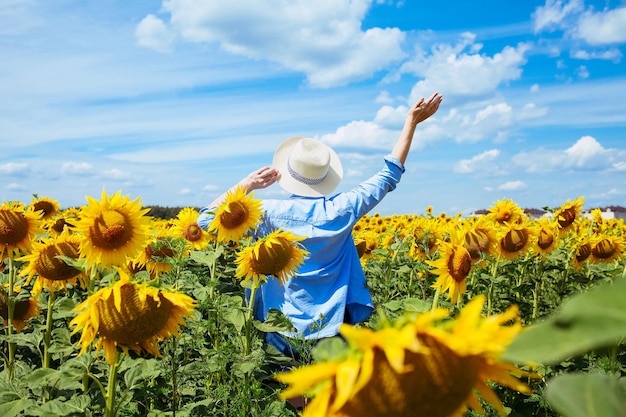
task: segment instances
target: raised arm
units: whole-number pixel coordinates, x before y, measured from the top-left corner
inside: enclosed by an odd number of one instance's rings
[[[404,165],[409,152],[417,124],[427,119],[431,116],[436,113],[442,100],[442,95],[436,92],[427,99],[422,98],[415,103],[410,109],[406,118],[403,129],[397,142],[392,150],[391,155],[399,159],[402,164]]]
[[[215,208],[222,204],[226,200],[227,192],[233,192],[239,185],[249,193],[254,190],[268,187],[277,181],[280,177],[280,173],[276,169],[266,166],[252,172],[228,190],[222,194],[207,206],[209,208]]]

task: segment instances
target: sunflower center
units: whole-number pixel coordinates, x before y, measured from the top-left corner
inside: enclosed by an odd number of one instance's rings
[[[28,230],[28,222],[26,218],[23,214],[8,210],[2,210],[0,213],[0,244],[16,245],[22,241],[27,236]]]
[[[30,304],[29,299],[24,299],[15,301],[14,307],[13,320],[23,320],[27,316]],[[0,315],[6,322],[9,316],[8,313],[8,294],[3,291],[0,291]]]
[[[467,399],[472,393],[472,389],[479,380],[479,372],[481,364],[481,358],[477,356],[460,356],[442,342],[426,335],[421,335],[420,339],[429,349],[428,354],[406,352],[405,363],[412,367],[410,372],[398,373],[390,366],[383,351],[378,349],[374,351],[373,373],[369,382],[349,400],[336,414],[343,417],[378,416],[411,417],[415,416],[448,417],[464,405]]]
[[[468,251],[464,249],[455,249],[451,255],[448,259],[447,268],[450,275],[456,282],[463,282],[466,278],[470,271],[471,267],[471,257]]]
[[[550,232],[544,229],[541,229],[541,230],[538,237],[537,245],[543,250],[545,250],[551,247],[554,242],[554,235]]]
[[[73,226],[69,223],[63,218],[58,218],[51,227],[54,231],[58,233],[62,233],[66,225],[69,227]]]
[[[591,254],[592,252],[591,245],[587,243],[582,245],[581,245],[576,252],[576,253],[575,257],[577,262],[582,262],[586,260]]]
[[[151,244],[146,247],[146,253],[148,258],[152,259],[153,257],[162,258],[173,257],[174,253],[173,249],[168,246],[164,245],[159,246],[155,246],[155,244]]]
[[[610,258],[614,255],[616,251],[616,247],[612,242],[607,239],[603,239],[595,245],[591,251],[594,257],[601,259],[606,259]]]
[[[520,251],[527,245],[529,237],[528,233],[524,230],[510,230],[506,234],[501,241],[500,245],[503,250],[510,253],[514,253]]]
[[[498,223],[502,223],[507,222],[511,219],[513,214],[510,210],[505,209],[498,211],[498,212],[495,217],[495,218]]]
[[[78,246],[68,242],[60,242],[46,247],[41,253],[37,260],[35,269],[40,276],[46,279],[54,281],[59,281],[68,280],[75,277],[81,273],[81,271],[69,265],[57,256],[64,256],[76,259],[79,254]]]
[[[559,224],[561,228],[566,228],[572,224],[575,221],[576,217],[577,211],[575,207],[570,207],[565,209],[559,214],[558,219],[558,224]]]
[[[464,246],[469,253],[472,259],[478,259],[481,253],[486,252],[489,246],[490,240],[488,233],[485,230],[476,229],[468,232],[465,236],[465,241]]]
[[[221,223],[224,228],[228,229],[232,229],[236,228],[244,223],[247,219],[249,214],[248,207],[244,204],[238,201],[234,201],[229,204],[228,210],[223,212],[220,217]]]
[[[143,303],[140,297],[140,291],[134,284],[126,284],[120,287],[121,307],[119,312],[115,306],[113,293],[107,300],[101,300],[97,305],[100,319],[99,331],[102,336],[116,342],[121,345],[130,346],[142,343],[158,334],[165,326],[171,315],[173,306],[170,301],[160,294],[158,303],[149,294]]]
[[[201,240],[203,236],[202,230],[198,225],[192,224],[187,226],[183,233],[183,236],[187,241],[192,242],[196,242]]]
[[[43,218],[47,218],[49,216],[54,213],[55,209],[54,205],[50,202],[46,201],[36,201],[32,206],[34,211],[42,211],[43,213]]]
[[[266,275],[276,275],[282,271],[289,263],[291,259],[293,247],[290,241],[282,237],[275,239],[279,242],[274,242],[270,245],[266,242],[259,245],[257,254],[251,258],[251,269],[259,274]]]
[[[113,250],[124,246],[127,242],[131,240],[133,232],[133,228],[131,224],[122,213],[114,210],[107,210],[102,212],[100,216],[94,223],[91,229],[92,235],[92,242],[94,246]]]

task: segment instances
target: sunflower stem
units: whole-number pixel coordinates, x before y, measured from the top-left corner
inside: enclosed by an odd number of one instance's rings
[[[8,257],[9,261],[9,286],[6,303],[7,303],[8,316],[7,335],[9,336],[9,340],[14,331],[13,323],[15,304],[14,290],[15,282],[15,267],[13,263],[13,254],[10,252]],[[16,343],[9,341],[8,343],[8,361],[7,365],[8,371],[9,381],[13,381],[14,373]]]
[[[117,373],[120,364],[124,356],[120,356],[119,351],[116,351],[115,357],[113,362],[110,366],[110,370],[108,382],[106,395],[105,412],[105,417],[116,417],[116,405],[115,401],[116,395]]]
[[[255,283],[252,288],[250,296],[248,310],[246,319],[245,330],[245,336],[244,355],[246,356],[251,353],[251,331],[253,316],[254,305],[256,293],[258,287],[258,283]]]
[[[171,373],[172,395],[172,417],[176,417],[176,412],[178,408],[179,400],[178,385],[176,367],[176,359],[177,339],[172,337],[170,344],[171,352]]]
[[[442,287],[437,287],[434,295],[432,307],[431,311],[433,311],[438,307],[438,303],[440,296]]]
[[[500,255],[499,254],[492,266],[492,277],[489,283],[487,295],[487,315],[491,315],[493,307],[493,289],[495,280],[497,276],[500,259]]]
[[[53,315],[53,309],[55,301],[55,292],[53,288],[50,288],[48,302],[46,317],[46,331],[44,335],[44,345],[43,364],[42,368],[50,368],[50,354],[51,336],[53,321],[52,323]]]

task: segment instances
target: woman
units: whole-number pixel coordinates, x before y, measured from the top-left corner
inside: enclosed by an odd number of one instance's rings
[[[434,93],[430,98],[418,100],[409,110],[399,139],[384,160],[384,166],[379,172],[350,191],[333,194],[343,175],[341,161],[330,147],[314,139],[298,137],[288,139],[275,150],[272,167],[263,167],[251,173],[228,191],[240,186],[249,192],[269,186],[276,182],[292,195],[287,199],[262,199],[264,214],[255,235],[263,236],[279,229],[288,231],[297,236],[307,236],[301,243],[309,254],[295,276],[282,284],[278,280],[270,279],[259,288],[255,302],[257,318],[263,322],[271,308],[278,309],[290,319],[297,332],[266,333],[266,341],[288,356],[299,356],[288,339],[297,337],[312,340],[335,336],[342,322],[353,324],[366,320],[373,311],[372,300],[352,237],[352,229],[359,219],[375,207],[390,191],[394,190],[405,170],[404,166],[413,138],[416,125],[436,113],[442,100],[440,93]],[[199,212],[198,224],[206,230],[213,218],[212,211],[225,201],[226,192]]]

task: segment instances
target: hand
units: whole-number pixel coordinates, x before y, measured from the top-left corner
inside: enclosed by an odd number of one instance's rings
[[[245,178],[239,183],[243,188],[247,188],[248,192],[258,189],[266,188],[276,182],[280,177],[280,173],[277,169],[266,166],[252,172]]]
[[[416,125],[421,122],[427,119],[435,113],[438,109],[442,101],[442,94],[436,92],[427,99],[422,98],[416,102],[414,106],[410,108],[408,117],[409,117],[413,125]]]

